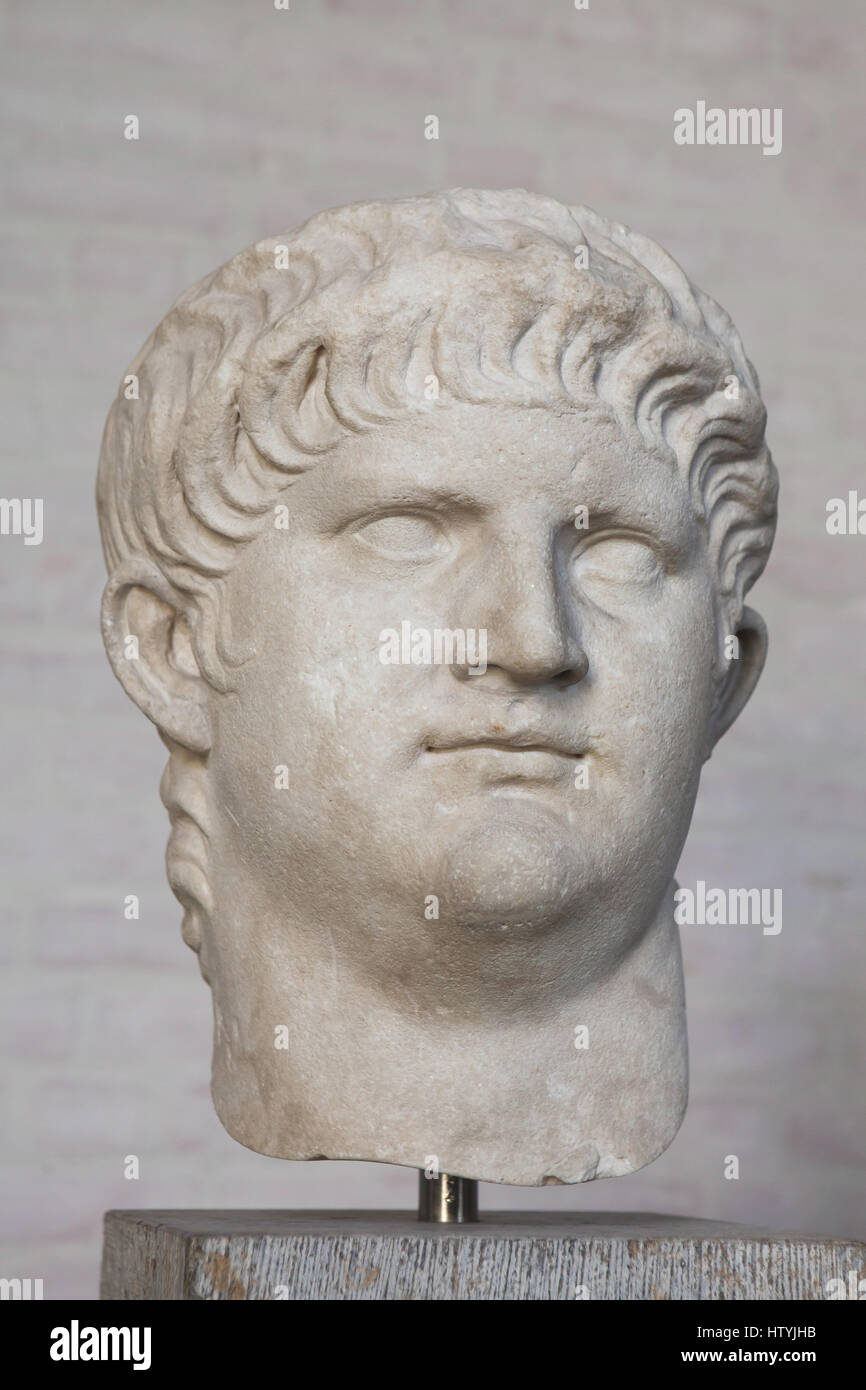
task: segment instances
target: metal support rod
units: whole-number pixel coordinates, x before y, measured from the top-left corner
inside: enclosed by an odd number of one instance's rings
[[[457,1224],[478,1221],[478,1185],[476,1180],[445,1174],[429,1178],[422,1169],[419,1173],[419,1192],[418,1221]]]

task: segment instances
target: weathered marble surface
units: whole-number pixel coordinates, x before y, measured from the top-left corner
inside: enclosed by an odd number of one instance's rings
[[[214,1003],[213,1099],[227,1132],[255,1152],[290,1159],[362,1159],[529,1187],[626,1175],[654,1161],[677,1134],[687,1103],[686,1020],[674,880],[705,761],[747,702],[763,667],[767,630],[744,598],[765,565],[775,529],[776,475],[766,444],[759,383],[729,316],[654,241],[590,210],[522,190],[459,189],[332,209],[247,249],[182,294],[123,375],[102,439],[97,499],[107,570],[101,628],[114,675],[157,728],[170,756],[160,790],[171,820],[167,872]]]
[[[474,1225],[460,1228],[419,1224],[413,1214],[394,1211],[130,1211],[106,1213],[101,1292],[102,1299],[153,1300],[317,1300],[571,1300],[584,1298],[610,1300],[823,1300],[828,1279],[866,1276],[866,1244],[683,1217],[640,1213],[491,1213]]]

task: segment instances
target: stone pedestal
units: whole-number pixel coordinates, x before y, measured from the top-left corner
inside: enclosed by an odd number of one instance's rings
[[[384,1211],[129,1210],[106,1213],[101,1288],[102,1299],[143,1300],[405,1300],[825,1300],[830,1279],[866,1278],[866,1243],[786,1233],[684,1217],[636,1213],[486,1213],[477,1224],[458,1226],[421,1224],[412,1212]]]

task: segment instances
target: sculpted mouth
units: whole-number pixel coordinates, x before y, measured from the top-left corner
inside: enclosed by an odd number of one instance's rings
[[[554,755],[574,761],[584,758],[584,751],[571,746],[567,747],[562,744],[515,736],[511,738],[470,738],[443,743],[427,741],[423,746],[423,751],[429,753],[465,752],[475,750],[488,750],[519,755],[542,754]]]

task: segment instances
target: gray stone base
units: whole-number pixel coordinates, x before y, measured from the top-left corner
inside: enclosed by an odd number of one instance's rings
[[[866,1278],[866,1243],[789,1234],[690,1218],[636,1213],[487,1213],[476,1225],[456,1226],[420,1224],[413,1214],[393,1211],[176,1211],[114,1211],[106,1213],[101,1288],[102,1299],[143,1300],[357,1300],[743,1300],[826,1300],[830,1279]]]

